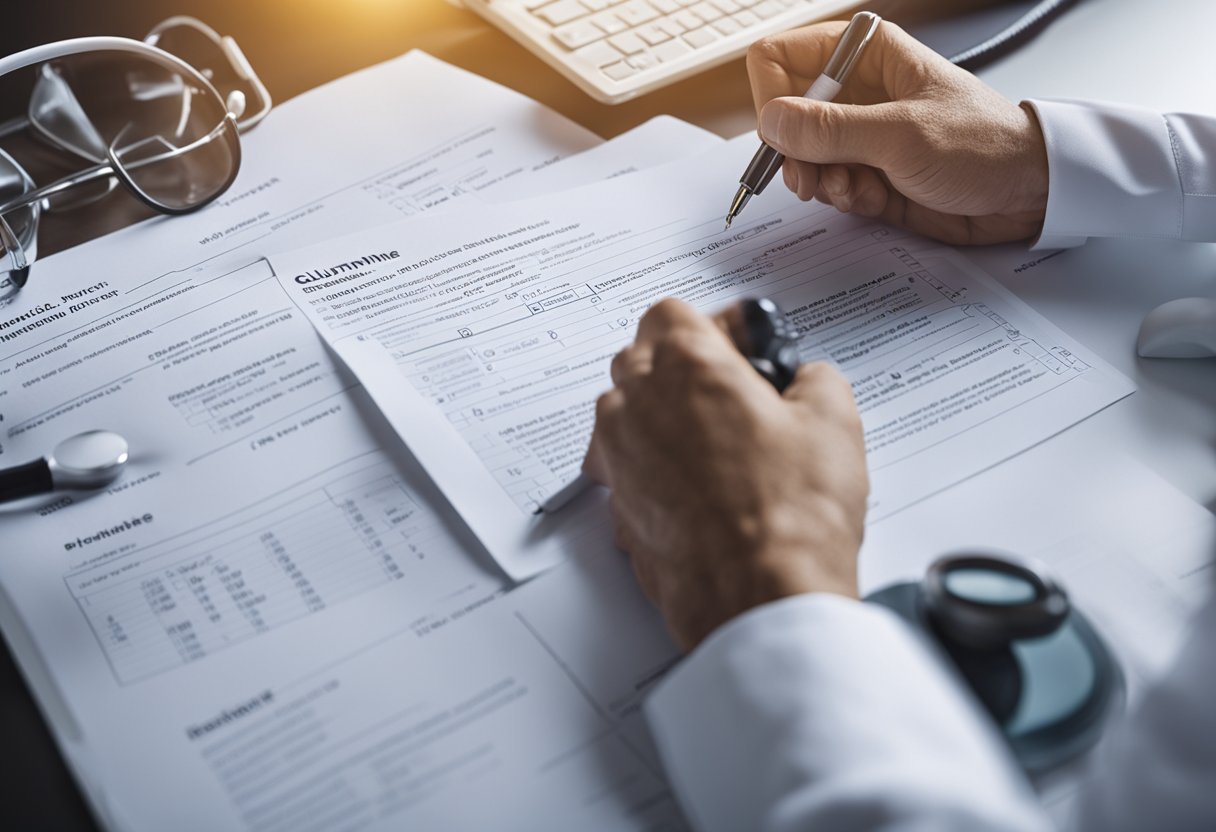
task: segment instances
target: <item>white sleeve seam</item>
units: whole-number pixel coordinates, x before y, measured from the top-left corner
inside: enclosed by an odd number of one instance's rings
[[[1184,225],[1184,197],[1187,192],[1183,178],[1183,166],[1178,137],[1166,115],[1162,114],[1161,118],[1168,135],[1175,164],[1175,170],[1178,181],[1180,197],[1178,206],[1177,229],[1177,237],[1182,238]]]

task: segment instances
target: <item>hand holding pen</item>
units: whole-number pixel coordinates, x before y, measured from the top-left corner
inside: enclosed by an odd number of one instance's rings
[[[828,102],[834,100],[879,26],[882,18],[871,12],[859,12],[854,16],[842,35],[831,57],[820,74],[803,97],[812,100]],[[742,211],[752,197],[763,192],[783,163],[785,156],[763,142],[740,179],[740,183],[726,216],[726,228],[730,227],[733,221]]]
[[[848,76],[840,97],[850,103],[811,101],[800,97],[809,79],[818,77],[842,48],[842,34],[853,24],[821,23],[767,37],[748,53],[748,68],[762,139],[784,157],[784,184],[805,202],[812,199],[851,214],[873,219],[954,245],[981,245],[1032,238],[1040,234],[1046,211],[1048,176],[1046,146],[1033,104],[1016,104],[888,21],[880,23]]]

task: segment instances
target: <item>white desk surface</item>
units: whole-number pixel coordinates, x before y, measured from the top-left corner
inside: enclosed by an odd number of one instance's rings
[[[1007,286],[1064,329],[1136,381],[1140,391],[1077,427],[1113,449],[1131,453],[1195,500],[1216,511],[1216,358],[1195,361],[1143,360],[1135,356],[1135,341],[1141,317],[1158,304],[1179,297],[1216,295],[1216,244],[1093,241],[1020,275],[997,274]],[[1211,47],[1216,28],[1216,5],[1208,0],[1166,0],[1151,4],[1136,0],[1084,0],[1028,45],[979,75],[1010,98],[1049,97],[1112,100],[1168,111],[1176,110],[1216,114],[1216,50]],[[996,259],[978,250],[972,256],[985,265]]]

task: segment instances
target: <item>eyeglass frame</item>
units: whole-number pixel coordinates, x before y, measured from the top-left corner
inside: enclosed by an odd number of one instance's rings
[[[186,27],[195,29],[211,40],[228,60],[240,80],[247,82],[262,101],[262,107],[257,113],[246,118],[243,114],[238,117],[238,127],[242,133],[247,132],[263,120],[273,108],[273,103],[270,93],[234,38],[224,35],[197,18],[187,15],[177,15],[170,17],[153,27],[142,41],[154,47],[153,39],[158,38],[166,31],[174,27]],[[225,105],[229,102],[224,97]]]
[[[228,190],[238,174],[241,160],[240,129],[227,101],[200,72],[188,63],[167,51],[138,40],[118,37],[97,36],[71,39],[34,47],[0,58],[0,77],[30,66],[89,52],[117,52],[135,54],[165,65],[195,82],[205,90],[210,91],[225,109],[226,115],[205,138],[212,141],[223,129],[230,128],[236,140],[233,144],[234,162],[225,183],[210,196],[197,204],[182,208],[165,205],[155,200],[136,184],[125,167],[117,158],[114,143],[108,148],[106,160],[49,184],[24,193],[0,206],[0,236],[17,242],[16,248],[25,262],[24,250],[4,219],[4,215],[19,208],[37,204],[52,196],[96,179],[114,177],[123,182],[131,193],[158,213],[170,215],[185,215],[206,206]],[[9,271],[27,270],[27,275],[20,280],[10,278],[19,290],[28,278],[29,263]],[[179,154],[189,148],[179,148],[174,151]],[[3,240],[8,251],[9,240]],[[16,168],[24,173],[19,164]]]
[[[151,29],[141,42],[161,50],[157,43],[164,34],[174,28],[187,28],[193,30],[212,42],[218,52],[228,63],[228,68],[235,73],[237,80],[248,84],[260,102],[260,110],[246,118],[243,110],[248,98],[241,89],[234,90],[221,100],[230,113],[233,109],[233,95],[240,96],[241,113],[233,112],[240,133],[245,133],[260,123],[273,108],[273,101],[269,91],[248,60],[238,43],[230,36],[223,36],[199,19],[186,15],[176,15],[163,20]],[[0,139],[27,128],[37,136],[58,149],[97,165],[101,161],[95,155],[66,143],[58,136],[50,132],[37,120],[28,115],[20,116],[0,124]],[[109,185],[100,196],[108,195],[119,182],[119,176],[113,176]],[[202,68],[195,67],[187,61],[199,77],[209,81]],[[6,160],[19,171],[22,167],[6,152]],[[44,211],[52,210],[55,206],[47,202],[42,206]],[[0,213],[20,207],[4,205]],[[67,189],[78,183],[71,183],[64,188]],[[20,170],[28,181],[29,176]],[[3,238],[0,243],[8,244]],[[159,211],[158,206],[150,206]]]

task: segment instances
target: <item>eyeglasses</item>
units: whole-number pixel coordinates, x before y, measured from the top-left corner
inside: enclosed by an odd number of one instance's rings
[[[189,16],[174,16],[160,23],[146,37],[144,42],[162,49],[180,58],[198,70],[222,94],[229,109],[234,113],[240,132],[246,132],[258,124],[271,110],[272,102],[269,92],[255,72],[235,40],[228,36],[222,36],[201,21]]]
[[[192,18],[171,18],[152,31],[146,43],[120,38],[84,38],[31,49],[0,60],[0,76],[21,67],[40,64],[27,116],[0,126],[0,137],[26,128],[52,146],[92,163],[87,169],[40,188],[10,155],[0,150],[0,298],[12,295],[26,284],[35,255],[40,212],[75,207],[105,196],[119,183],[155,211],[172,215],[193,212],[219,197],[235,179],[240,163],[239,131],[253,127],[271,108],[270,96],[232,39],[224,38]]]

